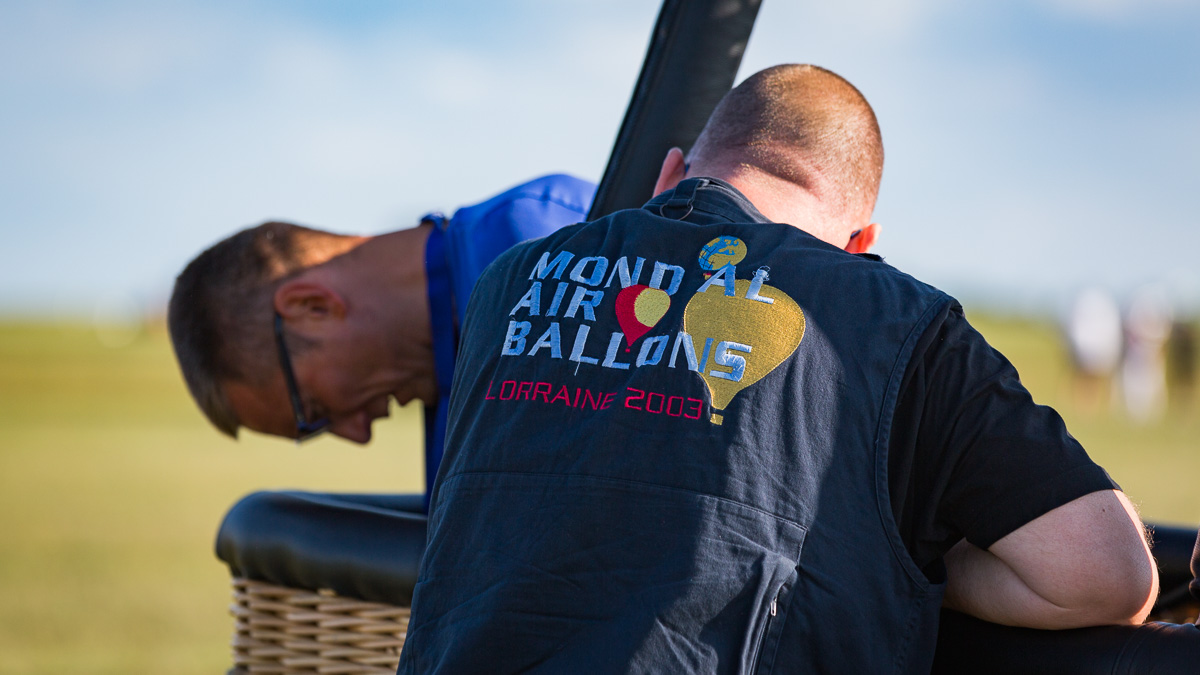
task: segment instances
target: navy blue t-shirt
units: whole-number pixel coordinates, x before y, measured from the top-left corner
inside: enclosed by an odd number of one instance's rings
[[[1012,367],[972,330],[951,298],[879,263],[852,256],[793,228],[768,223],[739,193],[716,179],[696,178],[647,205],[513,249],[487,271],[473,299],[452,402],[459,421],[450,434],[451,452],[439,481],[405,659],[410,669],[443,666],[515,671],[536,663],[591,664],[598,669],[672,663],[722,670],[780,656],[782,663],[859,664],[858,672],[926,669],[940,600],[938,558],[962,536],[983,547],[1059,504],[1113,484],[1069,436],[1056,414],[1033,404]],[[873,636],[869,644],[847,644],[837,633],[848,626]]]
[[[889,485],[892,508],[904,542],[917,565],[932,578],[940,577],[940,557],[962,537],[985,550],[1002,537],[1055,508],[1091,492],[1119,488],[1074,439],[1055,409],[1035,404],[1012,364],[988,343],[967,321],[958,303],[948,306],[923,334],[907,370],[895,413],[889,447]]]

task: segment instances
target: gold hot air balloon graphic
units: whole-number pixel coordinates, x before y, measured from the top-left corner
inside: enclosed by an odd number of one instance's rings
[[[700,373],[709,390],[713,410],[711,423],[722,424],[724,416],[716,411],[725,409],[739,392],[755,383],[774,369],[794,352],[802,340],[805,328],[805,317],[797,303],[784,292],[763,283],[767,275],[765,270],[759,270],[754,280],[740,279],[733,281],[731,295],[729,286],[721,283],[707,284],[689,300],[684,313],[684,331],[693,337],[698,351],[708,346],[709,355]],[[720,273],[732,275],[734,267],[728,266]]]

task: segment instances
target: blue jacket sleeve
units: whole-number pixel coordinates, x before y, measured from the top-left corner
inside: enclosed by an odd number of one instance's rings
[[[544,236],[568,225],[583,221],[590,207],[596,186],[590,182],[562,174],[555,174],[538,178],[517,186],[481,203],[460,208],[454,215],[447,228],[447,253],[457,318],[461,325],[470,293],[482,270],[507,249],[519,242]]]

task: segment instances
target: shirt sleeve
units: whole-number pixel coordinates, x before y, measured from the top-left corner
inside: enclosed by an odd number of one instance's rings
[[[1011,363],[990,345],[964,318],[961,306],[953,302],[926,332],[918,344],[907,370],[895,414],[889,449],[889,482],[893,509],[905,543],[918,565],[925,569],[961,538],[986,549],[999,539],[1049,511],[1091,492],[1119,488],[1068,432],[1062,418],[1051,408],[1035,404]]]

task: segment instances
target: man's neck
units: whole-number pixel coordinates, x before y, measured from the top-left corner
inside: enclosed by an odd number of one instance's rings
[[[338,262],[341,281],[349,287],[347,295],[358,306],[351,309],[360,321],[369,322],[363,329],[385,341],[391,350],[392,362],[385,367],[419,371],[428,370],[431,381],[429,391],[436,392],[436,380],[432,380],[433,345],[425,261],[425,248],[432,226],[425,224],[419,226],[372,237]]]
[[[355,251],[356,257],[347,263],[355,265],[363,283],[371,284],[391,292],[404,295],[415,293],[425,296],[427,285],[427,276],[425,268],[425,250],[432,225],[423,224],[416,227],[375,236]],[[428,316],[428,308],[424,307],[424,314]]]
[[[774,222],[789,224],[810,234],[817,238],[840,247],[845,238],[845,225],[833,216],[828,205],[822,198],[821,186],[803,186],[745,163],[705,167],[693,167],[688,175],[707,175],[726,181],[740,192],[766,217]]]
[[[362,297],[371,298],[374,306],[370,308],[396,337],[423,345],[432,345],[430,317],[427,294],[428,284],[425,262],[425,248],[433,225],[423,224],[416,227],[376,236],[356,251],[361,256],[356,260],[348,261],[356,266],[357,283],[364,285]]]

